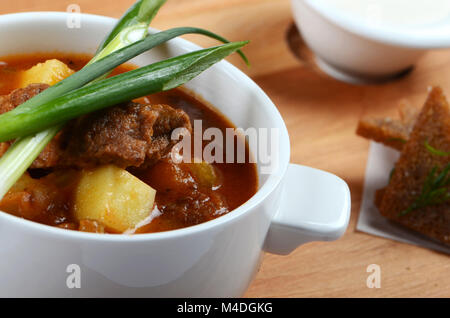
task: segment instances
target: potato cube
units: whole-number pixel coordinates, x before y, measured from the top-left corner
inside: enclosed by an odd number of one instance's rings
[[[218,185],[218,176],[216,170],[213,165],[212,165],[204,161],[200,163],[192,163],[186,164],[190,172],[193,176],[196,181],[202,186],[208,188],[212,188]]]
[[[27,70],[22,72],[20,76],[20,82],[19,87],[25,87],[30,84],[37,83],[41,83],[51,85],[53,85],[64,79],[68,77],[74,73],[74,71],[61,61],[54,59],[48,60],[44,63],[40,63]]]
[[[129,229],[133,229],[141,222],[149,216],[153,209],[155,199],[156,191],[146,184],[125,170],[111,165],[100,167],[94,170],[87,171],[83,171],[79,184],[76,191],[74,211],[78,220],[88,219],[98,221],[105,225],[107,229],[117,232],[123,232]]]

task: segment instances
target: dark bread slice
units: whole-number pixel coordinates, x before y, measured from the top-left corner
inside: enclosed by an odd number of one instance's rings
[[[380,192],[382,199],[377,197],[380,213],[384,216],[407,227],[444,243],[450,246],[450,201],[437,205],[423,207],[403,215],[400,214],[409,208],[416,200],[421,193],[426,180],[433,168],[437,166],[439,173],[450,161],[450,157],[437,155],[428,150],[425,144],[429,144],[434,148],[444,152],[450,152],[450,108],[440,88],[433,88],[424,107],[418,117],[408,141],[404,147],[389,184],[384,191],[384,195]]]
[[[375,192],[375,196],[374,203],[377,208],[380,209],[384,196],[386,189],[387,188],[384,188],[380,189]]]
[[[387,146],[398,150],[402,149],[409,136],[408,132],[400,121],[389,118],[380,119],[368,118],[360,121],[356,132],[359,136],[376,141],[382,143]]]
[[[376,141],[385,144],[385,145],[401,151],[405,143],[406,143],[413,128],[419,112],[419,110],[404,102],[399,109],[399,119],[390,118],[390,117],[378,119],[379,118],[365,118],[359,121],[356,133],[362,137]]]

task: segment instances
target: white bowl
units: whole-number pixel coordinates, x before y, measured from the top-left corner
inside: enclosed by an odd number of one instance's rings
[[[250,200],[234,211],[215,220],[192,227],[166,232],[131,236],[91,234],[64,230],[35,223],[1,212],[0,213],[0,297],[24,296],[93,297],[103,296],[118,297],[226,297],[243,295],[256,272],[264,251],[287,254],[301,244],[313,240],[335,240],[343,234],[348,224],[350,209],[350,193],[345,182],[333,175],[313,169],[289,164],[290,152],[289,137],[284,123],[276,107],[258,86],[241,71],[224,61],[216,65],[186,86],[214,105],[239,127],[276,128],[280,132],[277,146],[278,164],[270,175],[263,174],[259,164],[260,189]],[[68,29],[65,22],[71,17],[65,13],[38,12],[7,15],[0,16],[0,56],[17,53],[65,51],[69,52],[94,53],[97,45],[113,26],[116,20],[95,15],[82,15],[80,29]],[[137,58],[132,62],[142,65],[161,59],[195,50],[200,47],[182,39],[176,39]],[[81,285],[73,284],[81,276]]]
[[[295,20],[303,38],[312,51],[316,54],[318,65],[328,74],[339,79],[352,82],[358,82],[362,80],[375,80],[393,77],[411,68],[428,49],[450,47],[450,23],[411,27],[400,27],[387,24],[374,25],[366,22],[363,17],[357,17],[335,9],[325,1],[309,0],[292,0],[292,7]]]

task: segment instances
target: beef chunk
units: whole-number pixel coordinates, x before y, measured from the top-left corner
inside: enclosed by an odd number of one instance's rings
[[[62,145],[65,149],[64,156],[60,165],[67,166],[87,167],[102,164],[114,164],[120,167],[139,167],[151,165],[167,154],[176,143],[170,139],[173,130],[179,127],[185,127],[191,129],[189,117],[182,110],[178,110],[166,105],[143,105],[135,103],[130,103],[97,112],[74,121],[64,130],[62,138]]]
[[[54,138],[30,167],[42,169],[73,167],[82,168],[91,167],[101,164],[114,164],[122,168],[133,167],[147,167],[167,155],[175,144],[171,139],[171,134],[174,129],[184,127],[191,131],[191,124],[188,116],[184,111],[175,109],[166,105],[144,105],[130,102],[125,104],[119,105],[87,115],[72,121]],[[38,84],[33,84],[23,89],[14,90],[9,96],[0,97],[0,113],[11,110],[48,87],[48,85]],[[11,142],[0,144],[0,156],[6,151]]]
[[[8,112],[18,106],[25,102],[49,87],[49,85],[45,84],[32,84],[24,88],[15,90],[9,95],[0,97],[0,113]]]
[[[13,110],[16,107],[25,102],[49,87],[47,84],[32,84],[24,88],[15,90],[9,95],[0,97],[0,114]],[[58,140],[61,134],[58,134],[54,139],[54,140],[47,145],[33,164],[31,168],[48,167],[56,165],[59,159],[60,152]],[[13,141],[0,143],[0,156],[2,156],[8,149],[12,142]]]

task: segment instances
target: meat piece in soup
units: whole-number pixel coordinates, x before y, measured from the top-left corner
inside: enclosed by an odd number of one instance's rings
[[[59,166],[88,167],[93,167],[104,164],[113,164],[122,168],[149,166],[166,156],[172,148],[178,141],[171,140],[172,131],[177,128],[185,128],[191,132],[190,120],[186,113],[166,105],[144,105],[136,103],[128,103],[97,112],[70,123],[63,131],[61,146],[64,152]]]
[[[49,87],[47,84],[31,84],[26,87],[17,89],[7,95],[0,97],[0,114],[12,110]],[[60,134],[58,134],[45,148],[34,162],[31,168],[37,168],[49,166],[53,166],[60,160],[60,150],[59,143]],[[8,142],[0,143],[0,155],[3,155],[12,143],[12,141]]]

